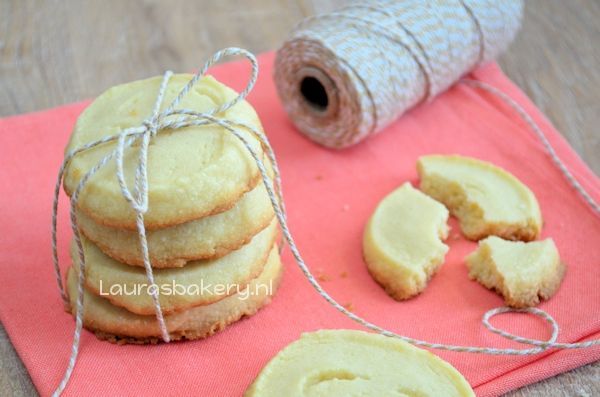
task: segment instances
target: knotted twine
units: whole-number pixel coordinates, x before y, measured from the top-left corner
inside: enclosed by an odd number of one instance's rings
[[[299,130],[311,139],[327,147],[340,148],[350,146],[383,129],[409,109],[440,94],[481,63],[494,59],[508,46],[518,31],[522,13],[522,0],[376,0],[351,5],[334,12],[308,18],[300,22],[277,52],[274,76],[279,95],[288,114]]]
[[[164,111],[160,111],[167,85],[173,72],[165,71],[151,116],[139,126],[125,129],[119,133],[86,144],[68,153],[60,168],[54,192],[52,223],[52,243],[54,270],[59,289],[66,308],[70,308],[70,302],[63,285],[57,250],[57,223],[59,194],[65,170],[74,156],[99,145],[116,141],[116,148],[104,157],[82,177],[71,197],[70,217],[79,263],[76,308],[76,323],[69,362],[64,375],[53,396],[59,396],[66,387],[74,369],[79,351],[83,319],[86,260],[77,221],[77,205],[79,194],[89,179],[113,159],[117,164],[116,178],[118,179],[122,194],[136,214],[136,223],[139,236],[140,248],[149,285],[154,285],[153,271],[149,257],[144,221],[144,215],[148,209],[148,186],[147,169],[148,147],[152,138],[164,131],[176,131],[186,127],[214,124],[223,127],[224,132],[233,134],[242,144],[256,162],[283,235],[300,270],[321,297],[343,314],[368,329],[389,337],[394,337],[415,345],[432,349],[495,355],[526,355],[537,354],[550,349],[573,349],[589,347],[600,344],[600,339],[577,343],[558,343],[559,325],[549,314],[538,308],[517,309],[502,307],[490,310],[484,314],[482,321],[487,329],[510,340],[533,346],[525,349],[519,349],[450,345],[425,341],[406,336],[384,329],[353,313],[340,304],[324,290],[303,260],[289,229],[281,189],[281,178],[274,152],[266,135],[252,126],[242,122],[221,117],[222,113],[246,98],[254,86],[258,73],[258,62],[254,55],[240,48],[227,48],[214,54],[193,77]],[[176,108],[178,104],[213,64],[228,56],[243,56],[252,64],[251,76],[246,86],[236,98],[208,112],[197,112],[191,109]],[[552,331],[551,337],[545,341],[521,337],[499,329],[489,323],[492,316],[509,312],[528,313],[540,317],[550,324]],[[554,162],[564,174],[568,181],[594,210],[600,216],[600,207],[577,181],[557,155],[542,131],[520,106],[505,94],[482,82],[467,79],[465,83],[478,87],[492,93],[513,107],[538,136]],[[132,144],[140,141],[133,193],[125,182],[123,162],[125,149],[136,150]],[[270,178],[261,155],[238,130],[245,129],[250,132],[260,141],[262,150],[267,154],[273,169],[273,179]],[[158,290],[153,288],[151,292],[155,310],[155,314],[164,342],[169,342],[170,338],[158,298]]]

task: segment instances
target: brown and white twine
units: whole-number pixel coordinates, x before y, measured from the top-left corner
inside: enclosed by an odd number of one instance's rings
[[[522,10],[522,0],[374,0],[348,6],[332,13],[306,18],[296,27],[277,53],[274,77],[279,95],[290,118],[301,132],[318,143],[333,148],[341,148],[353,145],[384,128],[413,106],[431,99],[451,86],[462,76],[483,62],[496,58],[512,41],[520,25]]]
[[[255,160],[284,237],[298,266],[311,285],[326,301],[343,314],[366,328],[386,336],[395,337],[418,346],[434,349],[496,355],[532,355],[551,349],[575,349],[600,345],[600,339],[577,343],[557,343],[559,326],[549,314],[537,308],[519,310],[503,307],[490,310],[483,316],[483,323],[487,329],[508,339],[532,346],[524,349],[506,349],[486,347],[450,345],[425,341],[406,336],[384,329],[353,313],[340,304],[323,289],[302,258],[288,227],[281,190],[280,174],[274,152],[266,136],[251,125],[222,117],[222,113],[246,97],[255,84],[258,72],[258,64],[256,58],[246,50],[228,47],[212,56],[164,111],[160,111],[166,87],[172,74],[169,70],[164,75],[151,116],[139,126],[126,129],[117,134],[83,145],[67,154],[61,166],[54,192],[52,223],[52,244],[54,268],[58,285],[66,308],[71,306],[63,285],[57,250],[57,223],[59,194],[65,170],[74,156],[98,145],[116,141],[116,147],[84,175],[71,197],[70,221],[76,244],[79,265],[76,308],[76,323],[69,361],[63,377],[53,395],[58,396],[63,392],[73,372],[79,351],[84,312],[84,291],[86,260],[78,227],[76,211],[79,194],[89,179],[99,170],[111,161],[117,161],[117,175],[123,195],[136,213],[136,221],[147,278],[150,285],[154,284],[153,271],[149,257],[144,222],[144,214],[148,209],[148,195],[147,164],[148,146],[153,137],[166,130],[175,131],[189,126],[218,125],[238,139]],[[189,109],[177,109],[179,102],[206,72],[209,67],[223,58],[238,55],[248,58],[252,66],[251,76],[245,89],[234,99],[209,112],[199,112]],[[547,321],[552,326],[552,336],[545,341],[521,337],[496,328],[489,323],[490,317],[507,312],[519,312],[533,314]],[[573,177],[536,124],[518,104],[494,88],[477,81],[465,82],[488,90],[515,108],[541,139],[547,151],[571,184],[599,216],[598,204]],[[125,149],[136,150],[132,144],[140,141],[133,193],[125,182],[123,167],[123,156]],[[261,143],[262,151],[266,153],[272,166],[274,176],[271,180],[262,156],[240,132],[240,130],[250,131]],[[157,320],[164,342],[170,342],[169,334],[157,295],[154,289],[153,300]]]

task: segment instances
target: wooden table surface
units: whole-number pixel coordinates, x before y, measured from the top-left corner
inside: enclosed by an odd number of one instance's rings
[[[329,11],[346,1],[340,0],[277,0],[165,1],[142,0],[120,1],[60,1],[0,0],[0,116],[29,112],[93,97],[115,84],[160,74],[167,68],[182,71],[191,70],[216,50],[226,46],[239,46],[258,52],[277,48],[295,23],[308,15]],[[596,0],[527,0],[523,30],[508,52],[499,60],[503,69],[537,104],[596,173],[600,174],[600,82],[600,2]],[[509,396],[600,396],[600,363],[598,362],[512,392]],[[0,396],[28,396],[37,394],[30,379],[0,324]]]

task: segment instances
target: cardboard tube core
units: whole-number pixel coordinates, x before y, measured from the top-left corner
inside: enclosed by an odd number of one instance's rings
[[[298,88],[301,95],[303,106],[307,111],[316,116],[325,117],[335,114],[338,105],[337,96],[337,89],[331,79],[319,68],[308,66],[301,69],[299,73],[299,81]]]

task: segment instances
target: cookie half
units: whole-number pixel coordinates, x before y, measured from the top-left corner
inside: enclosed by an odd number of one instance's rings
[[[149,147],[147,168],[149,193],[149,209],[145,215],[146,228],[153,229],[168,227],[228,210],[245,193],[254,188],[260,179],[260,174],[253,158],[240,140],[223,128],[214,124],[201,126],[192,126],[173,131],[161,131],[152,141]],[[155,77],[112,87],[97,98],[83,112],[78,119],[66,150],[68,152],[104,137],[118,134],[125,129],[142,125],[143,121],[150,117],[163,77]],[[78,205],[86,214],[97,222],[112,227],[136,230],[135,213],[123,196],[116,176],[116,163],[113,159],[90,179],[81,192]],[[210,111],[235,98],[237,93],[209,76],[204,76],[183,98],[178,107],[203,112]],[[116,142],[109,142],[76,155],[66,169],[64,184],[67,194],[71,195],[83,176],[116,147]],[[242,101],[217,116],[246,123],[262,132],[262,126],[256,113],[248,102]],[[166,109],[193,76],[188,74],[176,74],[171,77],[165,93],[162,109]],[[139,143],[125,150],[124,171],[128,186],[132,187],[138,161]],[[261,144],[252,132],[241,128],[237,131],[244,137],[258,154],[262,155]]]
[[[552,239],[525,243],[504,240],[493,235],[480,241],[478,249],[466,257],[466,263],[469,270],[469,277],[477,281],[487,288],[495,290],[503,296],[506,304],[513,307],[520,308],[535,306],[543,299],[548,299],[556,293],[562,281],[565,271],[565,265],[561,262],[558,251]]]
[[[155,286],[150,287],[144,268],[131,266],[118,262],[102,253],[95,245],[84,238],[83,242],[86,259],[86,285],[89,290],[107,299],[114,305],[123,307],[132,312],[143,315],[154,315],[154,305],[150,294],[153,288],[159,292],[159,300],[165,313],[184,310],[195,306],[212,304],[243,289],[256,277],[261,273],[277,237],[277,223],[273,220],[270,225],[258,234],[247,244],[225,256],[212,260],[192,261],[182,268],[164,269],[157,269],[153,271]],[[79,264],[77,250],[73,241],[71,248],[71,255],[74,264]]]
[[[276,246],[270,253],[266,266],[261,274],[250,283],[244,290],[210,305],[200,306],[165,316],[166,325],[172,340],[205,338],[209,336],[244,317],[253,315],[262,307],[268,304],[279,285],[283,269]],[[89,330],[95,332],[98,337],[116,343],[133,343],[140,344],[161,342],[161,334],[155,316],[151,315],[145,316],[132,313],[122,308],[112,305],[109,301],[94,294],[85,289],[84,304],[84,327]],[[77,279],[76,272],[71,267],[68,272],[67,287],[73,315],[75,315],[77,294]]]
[[[245,393],[244,397],[265,397],[278,396],[297,397],[320,396],[358,396],[367,397],[392,396],[443,396],[448,397],[475,396],[474,392],[463,376],[448,363],[428,351],[420,349],[398,339],[355,330],[321,330],[315,332],[302,334],[301,338],[284,348],[264,367],[254,382]]]
[[[462,232],[468,239],[477,240],[493,234],[506,239],[528,241],[536,239],[539,235],[542,227],[542,218],[538,202],[531,190],[515,177],[499,167],[477,159],[454,155],[430,155],[419,158],[417,166],[421,180],[419,188],[428,195],[441,202],[459,219]]]
[[[442,264],[448,248],[442,241],[448,234],[447,220],[449,215],[447,209],[441,204],[418,190],[413,188],[410,183],[406,183],[385,197],[378,205],[368,222],[363,237],[363,255],[369,271],[375,280],[384,287],[387,293],[395,299],[400,300],[407,299],[423,291],[429,279]]]

